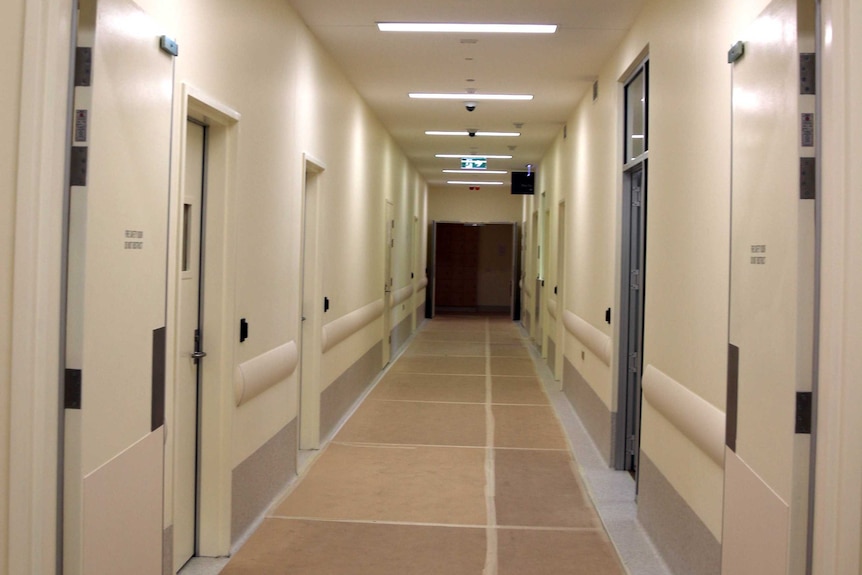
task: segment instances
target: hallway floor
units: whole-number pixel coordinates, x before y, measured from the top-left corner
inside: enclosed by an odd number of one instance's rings
[[[441,317],[425,323],[379,382],[284,498],[224,568],[223,575],[258,574],[349,575],[439,574],[456,575],[564,574],[615,575],[627,572],[594,506],[581,474],[585,471],[573,458],[571,446],[520,328],[508,318]],[[639,541],[634,556],[638,564],[656,562],[649,545]],[[623,534],[631,551],[635,535],[627,524]],[[643,564],[646,570],[629,568],[631,573],[662,573]]]

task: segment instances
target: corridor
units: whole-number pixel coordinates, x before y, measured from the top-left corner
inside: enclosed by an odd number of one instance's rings
[[[260,527],[222,571],[225,575],[299,573],[304,575],[369,574],[563,574],[615,575],[625,572],[585,488],[563,430],[541,382],[519,327],[507,318],[443,317],[427,322],[285,498],[272,509]]]

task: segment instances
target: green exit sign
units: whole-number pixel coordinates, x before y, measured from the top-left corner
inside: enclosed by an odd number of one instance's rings
[[[461,169],[470,170],[487,170],[487,158],[469,157],[471,158],[461,158]]]

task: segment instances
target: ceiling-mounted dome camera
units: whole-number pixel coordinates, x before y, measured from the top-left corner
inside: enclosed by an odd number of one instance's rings
[[[474,102],[465,102],[465,107],[468,112],[473,112],[476,108],[478,103]]]
[[[468,134],[471,138],[476,136],[476,131],[472,130],[468,132]]]

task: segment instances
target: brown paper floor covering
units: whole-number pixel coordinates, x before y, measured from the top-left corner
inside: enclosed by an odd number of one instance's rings
[[[279,503],[221,573],[228,575],[437,575],[621,575],[625,571],[586,493],[559,423],[533,367],[526,343],[515,323],[500,318],[444,317],[425,323],[412,342],[283,501]]]

